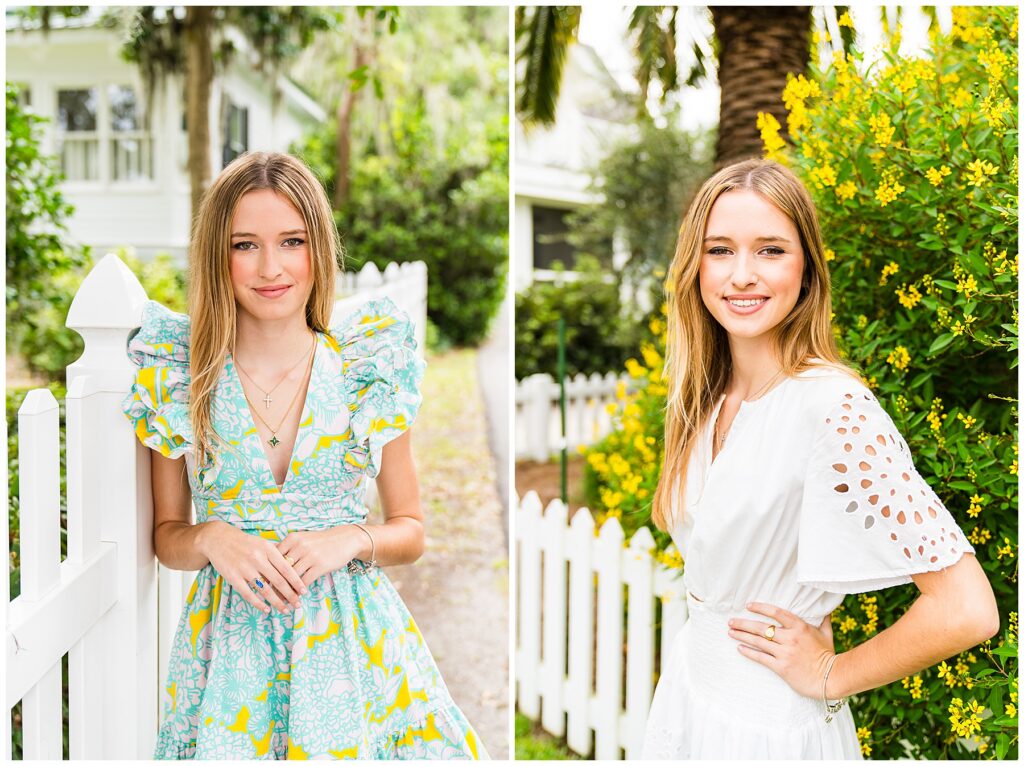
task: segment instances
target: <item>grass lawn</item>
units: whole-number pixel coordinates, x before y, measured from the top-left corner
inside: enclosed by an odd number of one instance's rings
[[[541,729],[539,724],[536,724],[516,711],[515,724],[515,759],[520,760],[582,760],[582,757],[569,750],[563,741],[548,734]]]

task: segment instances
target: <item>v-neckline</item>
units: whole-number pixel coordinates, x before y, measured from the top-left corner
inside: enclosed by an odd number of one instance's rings
[[[316,335],[311,368],[296,434],[286,468],[286,473],[283,483],[278,484],[274,476],[269,456],[264,447],[251,409],[245,395],[232,354],[228,353],[227,362],[230,366],[231,376],[247,417],[248,425],[242,436],[250,441],[250,448],[255,454],[256,458],[262,465],[265,475],[264,481],[279,492],[283,492],[293,477],[292,469],[304,424],[308,422],[311,414],[310,403],[310,392],[313,388],[318,365],[317,360],[321,344],[321,333],[314,331]]]

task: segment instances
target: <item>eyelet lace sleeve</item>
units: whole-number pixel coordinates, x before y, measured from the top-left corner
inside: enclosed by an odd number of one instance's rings
[[[934,491],[914,467],[910,451],[888,414],[866,387],[845,392],[820,421],[806,476],[802,503],[797,573],[799,581],[831,592],[848,594],[869,591],[911,582],[911,575],[944,569],[974,549]]]
[[[342,359],[343,383],[349,393],[350,425],[356,445],[349,451],[348,461],[363,469],[372,478],[380,473],[382,448],[410,428],[422,402],[420,387],[426,364],[417,354],[413,323],[407,314],[398,308],[390,298],[371,300],[332,329],[332,334],[338,341]]]
[[[193,433],[188,413],[190,380],[189,361],[189,320],[186,315],[174,312],[155,301],[147,301],[143,309],[140,329],[128,342],[127,355],[138,368],[134,382],[122,402],[122,410],[127,418],[134,423],[135,432],[142,443],[167,457],[180,458],[193,447]]]

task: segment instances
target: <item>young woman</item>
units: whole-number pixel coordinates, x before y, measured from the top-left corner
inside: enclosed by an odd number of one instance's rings
[[[375,300],[337,323],[331,323],[339,243],[330,207],[320,183],[300,161],[282,154],[248,153],[224,169],[206,195],[194,229],[190,256],[189,317],[149,300],[127,353],[141,369],[122,406],[142,442],[151,448],[155,551],[165,567],[198,571],[175,635],[155,759],[266,759],[270,758],[447,759],[487,757],[473,730],[453,701],[411,616],[379,566],[411,562],[421,555],[425,540],[409,431],[421,401],[419,386],[425,365],[416,355],[411,321],[389,299]],[[375,478],[386,522],[366,525],[365,488]]]
[[[805,189],[789,171],[774,162],[752,160],[721,169],[701,187],[683,224],[670,275],[665,461],[652,512],[658,527],[669,530],[684,559],[689,619],[673,641],[650,711],[643,755],[652,758],[715,758],[860,759],[861,753],[846,697],[908,676],[995,635],[999,621],[993,593],[967,539],[926,481],[915,470],[906,443],[872,393],[839,358],[830,323],[830,282],[814,207]],[[914,581],[922,595],[892,626],[846,653],[835,655],[829,615],[847,595]]]

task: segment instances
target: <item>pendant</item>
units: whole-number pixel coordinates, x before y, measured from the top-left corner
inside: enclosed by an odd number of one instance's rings
[[[263,400],[267,409],[269,409],[270,403],[271,405],[272,400],[269,394],[270,393],[268,393]]]
[[[279,442],[279,441],[276,436],[277,435],[273,435],[271,439],[270,438],[269,443],[272,447],[276,447]]]

